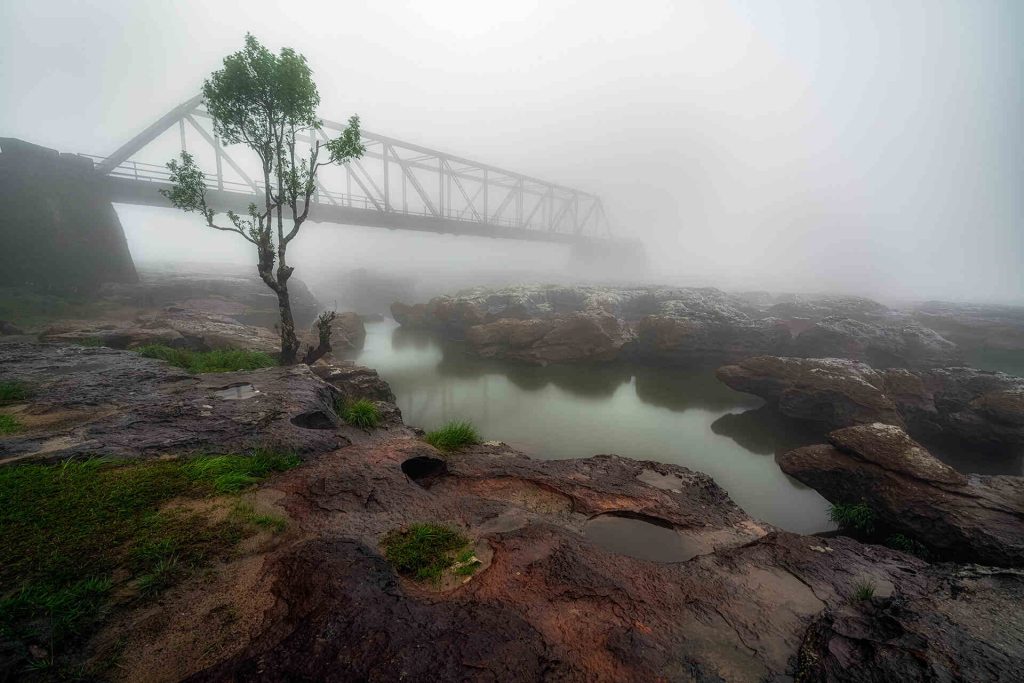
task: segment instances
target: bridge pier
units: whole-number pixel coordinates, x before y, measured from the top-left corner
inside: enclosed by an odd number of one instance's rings
[[[107,190],[106,178],[95,172],[91,160],[72,154],[67,154],[12,138],[0,138],[0,241],[0,285],[17,286],[25,285],[47,289],[70,290],[90,289],[106,282],[136,282],[138,278],[122,227]]]

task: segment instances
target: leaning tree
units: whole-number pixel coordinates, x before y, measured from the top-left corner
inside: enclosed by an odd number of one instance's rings
[[[277,294],[280,312],[281,364],[292,364],[298,361],[299,346],[289,299],[288,281],[295,269],[287,263],[287,249],[309,215],[319,169],[329,164],[344,164],[363,155],[365,148],[361,142],[358,116],[352,116],[340,136],[326,142],[310,142],[323,125],[315,113],[321,99],[304,56],[287,47],[276,56],[249,33],[243,49],[225,58],[222,67],[203,83],[203,98],[216,132],[224,144],[244,144],[256,154],[263,168],[263,205],[249,204],[247,218],[227,210],[228,223],[215,223],[216,212],[208,206],[205,177],[192,156],[183,150],[180,160],[169,161],[171,189],[161,191],[177,208],[202,214],[209,228],[238,234],[255,246],[258,258],[257,267],[261,279]],[[322,315],[318,321],[320,346],[307,352],[305,359],[308,363],[329,349],[330,323],[334,316],[332,312]]]

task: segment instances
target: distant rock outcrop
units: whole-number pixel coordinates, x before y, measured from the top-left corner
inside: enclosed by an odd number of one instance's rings
[[[959,358],[957,347],[933,331],[891,313],[886,307],[867,299],[851,297],[805,298],[776,304],[771,296],[756,294],[733,295],[714,288],[560,286],[513,286],[495,290],[478,288],[412,305],[395,302],[391,313],[402,326],[432,329],[451,339],[465,340],[482,355],[543,363],[628,358],[659,364],[685,364],[707,361],[734,361],[753,356],[772,355],[850,358],[881,367],[929,367],[949,365]],[[575,353],[559,342],[560,349],[547,355],[533,351],[552,330],[576,328],[584,318],[592,322],[610,317],[618,319],[621,331],[608,335],[608,344],[594,345],[591,338]],[[611,330],[611,324],[601,323],[602,330]]]
[[[969,368],[942,368],[914,371],[899,369],[876,370],[862,363],[843,359],[824,359],[753,357],[717,369],[717,377],[733,389],[760,396],[786,416],[821,422],[833,428],[877,422],[901,426],[922,437],[936,436],[955,437],[976,445],[993,446],[1024,443],[1024,378]]]
[[[943,464],[897,426],[876,423],[837,430],[828,435],[831,445],[808,446],[791,451],[779,458],[779,464],[786,473],[818,491],[833,503],[866,503],[885,526],[923,543],[940,558],[999,566],[1024,566],[1024,477],[1006,476],[964,475]]]

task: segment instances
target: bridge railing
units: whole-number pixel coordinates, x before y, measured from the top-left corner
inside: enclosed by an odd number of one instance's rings
[[[128,160],[116,165],[107,175],[140,182],[169,185],[172,181],[169,169],[164,165]],[[257,205],[261,202],[265,184],[257,181],[252,184],[220,178],[213,174],[204,173],[205,184],[209,190],[217,190],[251,196]],[[371,200],[363,196],[317,189],[312,198],[312,203],[369,210],[380,209]],[[520,227],[513,219],[490,215],[487,224],[509,227]],[[431,212],[392,208],[385,212],[394,214],[427,217],[432,216]],[[465,222],[480,222],[471,216],[468,208],[459,213],[446,216],[447,219]],[[85,157],[96,163],[105,160],[103,156],[79,153],[78,156]]]

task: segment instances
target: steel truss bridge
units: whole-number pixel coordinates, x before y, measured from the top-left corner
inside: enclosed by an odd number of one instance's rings
[[[595,195],[365,130],[361,135],[366,151],[362,158],[345,164],[330,181],[322,172],[312,200],[316,205],[308,220],[315,221],[433,232],[563,243],[603,249],[627,241],[613,238],[601,199]],[[196,137],[215,160],[215,173],[207,173],[208,204],[218,211],[246,212],[250,203],[263,204],[263,184],[253,179],[217,139],[210,116],[204,109],[199,95],[174,108],[108,157],[81,155],[93,159],[95,170],[106,177],[112,202],[169,207],[169,202],[157,190],[169,188],[169,170],[163,165],[137,161],[134,157],[163,134],[177,126],[182,149],[197,153]],[[323,130],[312,132],[326,142],[330,131],[342,131],[346,125],[324,119]],[[316,138],[310,136],[299,140],[311,144]]]

